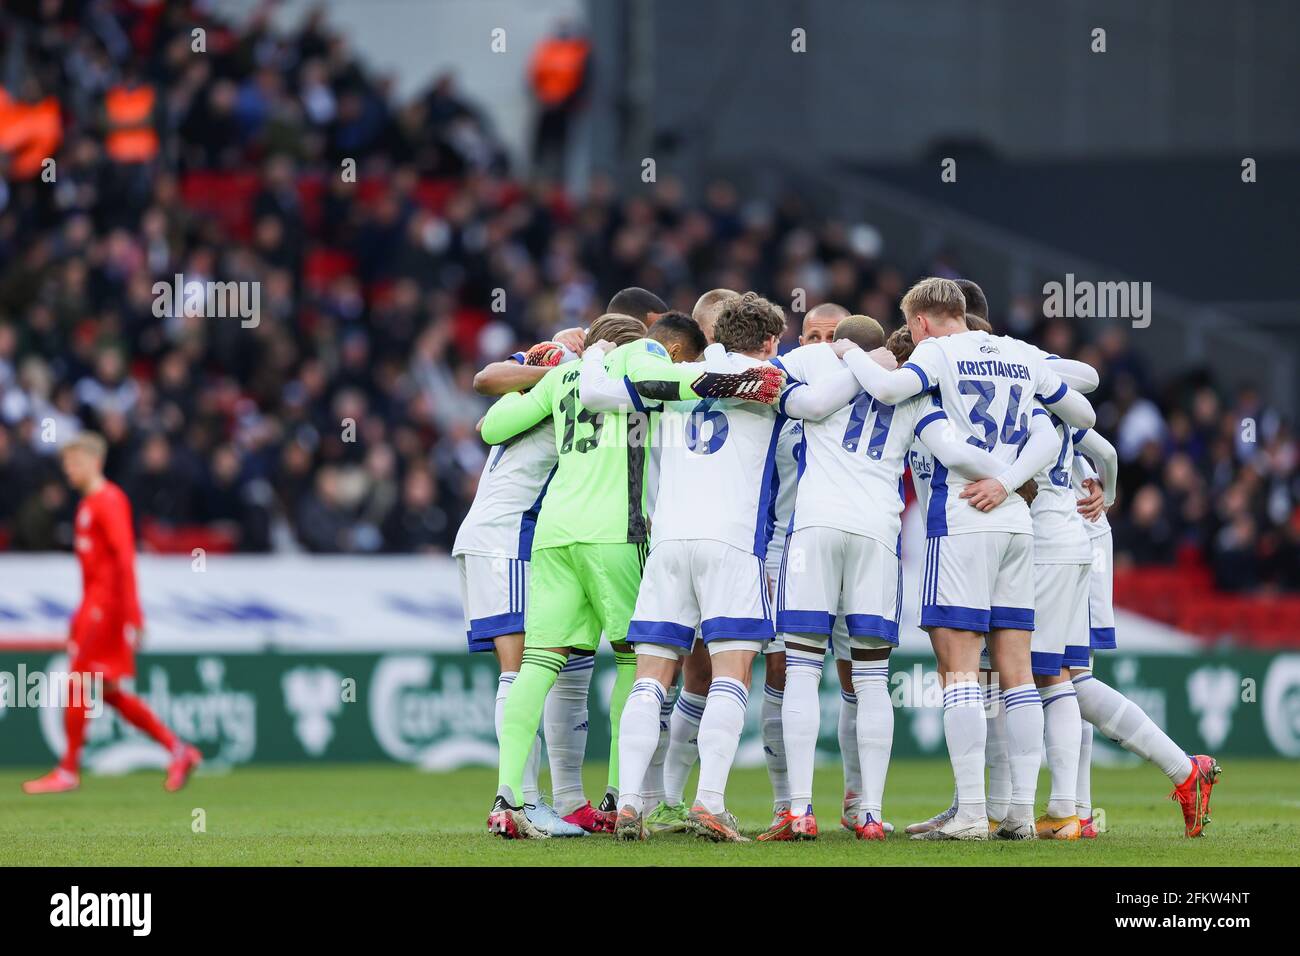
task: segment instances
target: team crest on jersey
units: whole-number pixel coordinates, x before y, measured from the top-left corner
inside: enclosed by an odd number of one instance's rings
[[[652,354],[660,355],[662,357],[667,358],[669,357],[667,352],[661,344],[652,340],[645,340],[646,350]]]

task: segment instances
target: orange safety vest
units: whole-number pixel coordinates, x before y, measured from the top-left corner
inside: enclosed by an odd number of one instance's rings
[[[62,135],[61,113],[57,99],[49,97],[37,103],[28,104],[14,101],[4,92],[0,90],[0,149],[12,154],[10,172],[14,179],[29,179],[41,173],[44,160],[54,157],[61,143]]]
[[[581,38],[548,38],[537,48],[531,66],[531,77],[534,90],[539,100],[546,106],[556,106],[569,98],[580,88],[590,47],[587,41]]]
[[[107,93],[106,105],[109,130],[105,144],[107,153],[113,161],[121,163],[149,162],[155,158],[159,149],[159,138],[153,127],[153,115],[156,96],[152,87],[142,85],[133,89],[117,86]]]

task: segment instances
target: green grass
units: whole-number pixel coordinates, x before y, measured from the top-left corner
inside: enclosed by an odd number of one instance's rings
[[[711,845],[683,835],[660,837],[639,845],[616,844],[607,837],[511,843],[487,836],[484,825],[496,775],[485,768],[436,775],[392,765],[245,768],[226,775],[198,775],[181,794],[163,793],[160,773],[139,773],[123,777],[85,777],[80,792],[32,798],[20,792],[20,782],[33,774],[10,770],[0,773],[0,864],[9,865],[798,865],[1295,865],[1300,858],[1300,762],[1229,759],[1213,800],[1213,822],[1201,840],[1184,840],[1179,810],[1167,799],[1168,783],[1149,767],[1095,770],[1093,789],[1097,806],[1105,808],[1109,829],[1099,840],[1070,843],[921,844],[896,834],[883,844],[860,844],[837,827],[840,780],[836,767],[819,770],[816,785],[823,835],[815,844]],[[891,766],[886,815],[900,827],[946,806],[952,788],[948,763],[908,761]],[[761,770],[736,770],[730,784],[730,804],[746,828],[757,833],[771,816],[766,774]],[[603,768],[593,765],[588,776],[588,794],[602,792]],[[206,814],[206,833],[191,832],[196,808]]]

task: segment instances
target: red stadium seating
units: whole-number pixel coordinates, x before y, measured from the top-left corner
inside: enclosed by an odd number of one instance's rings
[[[1188,564],[1174,567],[1138,567],[1115,572],[1115,605],[1163,622],[1213,643],[1228,640],[1260,648],[1300,648],[1300,595],[1235,595],[1216,591],[1209,570],[1202,565]]]
[[[177,554],[190,555],[198,547],[208,554],[229,554],[235,550],[236,542],[232,535],[219,527],[211,527],[199,525],[170,526],[146,520],[141,523],[140,541],[139,546],[141,551],[158,554]]]

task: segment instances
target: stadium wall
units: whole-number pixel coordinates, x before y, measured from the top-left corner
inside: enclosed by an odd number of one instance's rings
[[[493,716],[496,669],[491,656],[394,650],[390,653],[142,654],[135,689],[172,728],[202,749],[208,766],[233,767],[256,762],[283,763],[394,761],[433,771],[497,763]],[[1222,756],[1300,757],[1300,656],[1218,652],[1202,657],[1118,654],[1099,659],[1096,673],[1131,698],[1185,747]],[[65,744],[60,709],[29,706],[24,695],[39,675],[65,671],[68,658],[61,652],[0,652],[0,765],[41,765],[59,757]],[[896,707],[895,758],[940,757],[944,751],[941,696],[932,658],[901,653],[892,664],[891,691]],[[84,763],[91,771],[110,774],[166,765],[167,754],[109,710],[90,724]],[[601,656],[593,680],[587,753],[598,760],[609,750],[608,701],[615,675],[611,659]],[[822,686],[819,757],[835,760],[839,690],[829,677]],[[758,723],[761,695],[754,694],[737,763],[745,767],[764,763]],[[1097,759],[1105,764],[1137,761],[1098,735]]]
[[[167,558],[143,555],[138,563],[148,634],[138,662],[137,689],[164,719],[203,749],[211,764],[395,761],[430,769],[496,764],[493,711],[496,668],[491,656],[465,654],[455,564],[447,557],[343,558]],[[1144,620],[1128,614],[1119,624],[1125,651],[1098,657],[1097,673],[1138,703],[1185,746],[1218,754],[1300,757],[1300,654],[1245,653],[1224,649],[1206,652],[1190,640],[1156,641],[1138,652],[1132,635],[1143,633]],[[76,564],[65,555],[0,556],[0,765],[46,764],[62,750],[62,721],[57,707],[30,706],[38,677],[67,669],[62,640],[80,589]],[[910,627],[892,666],[891,689],[897,708],[896,756],[939,756],[943,750],[941,698],[924,638]],[[99,773],[160,766],[166,755],[110,713],[92,722],[85,765]],[[589,753],[599,756],[608,748],[608,698],[614,675],[609,654],[599,656],[591,705]],[[829,676],[822,686],[821,750],[828,760],[835,754],[838,688]],[[739,759],[742,765],[762,764],[756,693]],[[1112,745],[1101,744],[1097,759],[1115,762],[1133,759]]]

